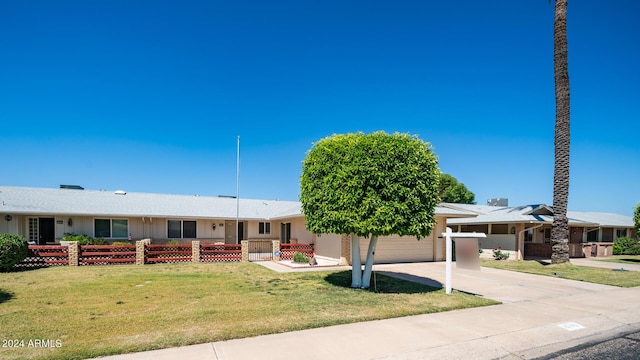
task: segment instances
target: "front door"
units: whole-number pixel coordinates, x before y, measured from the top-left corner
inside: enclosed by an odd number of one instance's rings
[[[290,243],[291,235],[291,223],[281,223],[280,239],[281,243],[286,244]]]
[[[49,242],[55,242],[55,223],[54,218],[39,218],[39,222],[38,229],[39,234],[38,245],[45,245]]]
[[[225,221],[225,244],[236,244],[240,241],[244,239],[244,223],[239,221],[238,228],[238,242],[236,242],[236,221]]]

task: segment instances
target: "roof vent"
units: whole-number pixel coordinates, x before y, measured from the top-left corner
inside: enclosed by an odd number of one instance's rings
[[[123,190],[117,190],[113,193],[116,195],[126,195],[127,193]]]
[[[492,206],[502,206],[507,207],[508,205],[508,199],[506,198],[493,198],[488,200],[487,201],[487,205]]]
[[[80,190],[84,190],[84,188],[78,185],[67,185],[61,184],[60,187],[60,189],[67,189]]]

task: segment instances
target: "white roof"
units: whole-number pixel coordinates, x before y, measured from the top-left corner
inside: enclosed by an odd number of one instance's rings
[[[477,216],[470,218],[463,218],[449,219],[447,223],[453,225],[464,225],[496,223],[547,223],[551,224],[553,221],[553,208],[545,204],[541,204],[513,207],[481,205],[451,204],[442,204],[440,205],[460,209],[464,209],[475,212]],[[594,212],[566,211],[570,226],[580,226],[621,227],[630,228],[634,226],[633,217],[610,213]]]
[[[70,215],[123,216],[197,218],[236,219],[237,203],[236,198],[187,195],[179,195],[110,191],[16,187],[0,186],[0,212],[20,214],[30,214],[53,215],[59,214]],[[243,219],[269,219],[273,217],[294,216],[301,216],[300,203],[290,201],[239,199],[239,217]]]
[[[145,217],[202,218],[235,219],[238,203],[236,198],[222,197],[126,192],[121,190],[112,191],[0,186],[0,212],[5,213],[35,215],[67,215]],[[303,216],[300,202],[290,201],[245,199],[241,198],[239,202],[239,218],[246,220],[279,219]],[[474,216],[475,213],[461,209],[437,206],[435,214],[447,217]]]

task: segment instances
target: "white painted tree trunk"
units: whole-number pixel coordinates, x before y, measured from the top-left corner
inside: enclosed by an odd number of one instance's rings
[[[351,288],[362,288],[362,266],[360,254],[360,250],[359,237],[355,234],[351,234],[351,247],[352,269],[352,281]]]
[[[370,288],[370,283],[372,271],[372,266],[374,261],[375,249],[377,244],[378,236],[372,235],[369,243],[366,260],[365,265],[364,272],[362,276],[362,289],[366,289]]]

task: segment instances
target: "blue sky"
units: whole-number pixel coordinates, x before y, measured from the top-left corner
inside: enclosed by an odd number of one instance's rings
[[[492,197],[507,197],[511,205],[552,203],[554,107],[553,60],[553,5],[546,1],[193,1],[0,1],[0,138],[4,152],[0,183],[17,186],[56,187],[60,184],[77,184],[89,189],[205,195],[236,194],[236,137],[241,136],[240,197],[298,201],[301,163],[313,142],[336,133],[385,131],[415,134],[433,145],[442,171],[453,175],[475,193],[478,204]],[[572,138],[569,210],[614,212],[629,215],[640,201],[640,89],[639,2],[631,0],[580,0],[569,4],[568,21]]]

